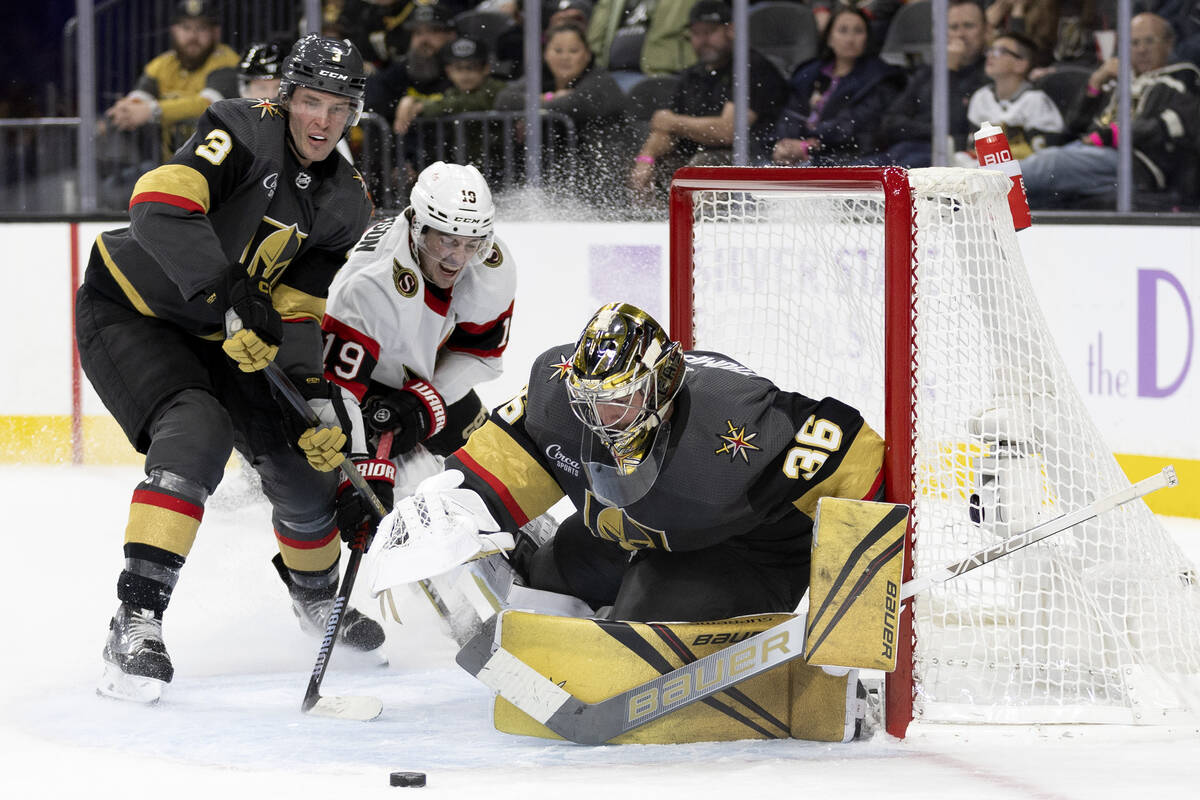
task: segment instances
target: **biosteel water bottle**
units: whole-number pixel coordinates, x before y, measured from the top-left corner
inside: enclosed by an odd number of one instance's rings
[[[1008,195],[1008,199],[1015,230],[1019,231],[1031,226],[1032,221],[1019,162],[1013,159],[1007,138],[1002,128],[985,121],[974,135],[975,148],[980,166],[984,168],[998,171],[1011,178],[1012,186]]]

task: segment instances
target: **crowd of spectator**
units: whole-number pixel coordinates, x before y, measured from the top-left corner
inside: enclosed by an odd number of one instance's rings
[[[574,146],[573,158],[549,162],[544,185],[600,205],[661,205],[670,176],[679,166],[731,164],[734,138],[732,79],[735,27],[727,0],[542,0],[541,107],[570,119],[572,135],[549,134],[557,151]],[[1034,208],[1113,207],[1120,134],[1117,125],[1115,0],[948,0],[949,123],[956,163],[973,164],[972,133],[987,121],[1004,127],[1024,173]],[[808,53],[792,62],[760,53],[750,26],[749,155],[753,164],[787,166],[889,164],[916,168],[931,164],[933,71],[928,59],[889,49],[890,36],[930,0],[758,1],[749,7],[793,5],[817,33]],[[423,121],[474,112],[466,157],[486,168],[499,158],[495,136],[484,136],[479,111],[521,111],[526,104],[522,3],[511,0],[329,0],[324,8],[323,32],[354,42],[369,65],[366,110],[384,119],[396,138],[400,168],[386,179],[402,183],[431,159],[414,144],[413,129]],[[1195,210],[1200,204],[1200,69],[1200,0],[1137,0],[1130,34],[1136,203],[1148,208]],[[130,120],[176,122],[173,109],[199,107],[220,95],[234,56],[220,41],[209,0],[184,0],[172,29],[173,51],[150,63],[142,82],[105,114],[111,126],[127,130]],[[191,101],[163,93],[162,81],[187,76]],[[178,26],[207,29],[207,49],[198,46]],[[525,133],[518,123],[511,137],[519,142]]]

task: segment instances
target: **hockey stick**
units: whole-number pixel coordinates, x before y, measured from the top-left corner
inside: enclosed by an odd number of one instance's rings
[[[567,740],[583,744],[600,744],[802,655],[806,617],[799,615],[742,641],[597,703],[582,702],[495,642],[497,616],[488,621],[481,632],[463,647],[456,659],[463,668],[516,707]],[[1158,489],[1178,485],[1172,466],[1159,473],[1098,500],[1077,511],[1066,513],[938,570],[929,576],[906,582],[901,588],[901,596],[906,598],[1074,526]]]
[[[302,712],[320,716],[365,721],[378,717],[382,711],[382,703],[378,698],[367,696],[321,696],[320,687],[341,626],[366,545],[366,536],[360,531],[349,545],[350,554],[341,584],[328,618],[325,631],[301,706]],[[265,368],[266,377],[308,425],[315,427],[321,424],[315,413],[288,377],[276,363],[271,360]],[[354,465],[348,459],[342,461],[340,468],[343,474],[368,505],[378,524],[388,512]],[[386,457],[391,448],[392,433],[381,434],[377,452]]]

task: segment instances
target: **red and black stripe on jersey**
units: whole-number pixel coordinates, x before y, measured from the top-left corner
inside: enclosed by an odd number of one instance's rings
[[[513,307],[511,302],[507,309],[494,320],[481,324],[465,322],[458,322],[444,345],[450,350],[480,357],[498,357],[502,355],[507,345]]]
[[[327,314],[322,323],[325,346],[325,379],[346,389],[361,403],[371,383],[371,377],[378,363],[380,344],[367,335]]]
[[[447,459],[446,469],[460,469],[464,475],[464,485],[480,494],[503,529],[509,529],[509,525],[521,526],[546,511],[564,496],[564,492],[541,460],[536,444],[525,431],[523,415],[511,423],[497,413],[491,415],[482,427],[472,433],[466,444]]]

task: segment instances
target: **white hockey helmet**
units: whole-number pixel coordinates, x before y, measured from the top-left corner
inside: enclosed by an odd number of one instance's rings
[[[472,264],[481,262],[490,254],[493,236],[493,222],[495,210],[491,193],[486,181],[478,169],[471,165],[450,164],[438,161],[425,168],[420,174],[410,194],[410,205],[412,209],[412,237],[419,250],[429,251],[425,246],[425,235],[428,229],[452,235],[479,239]]]

